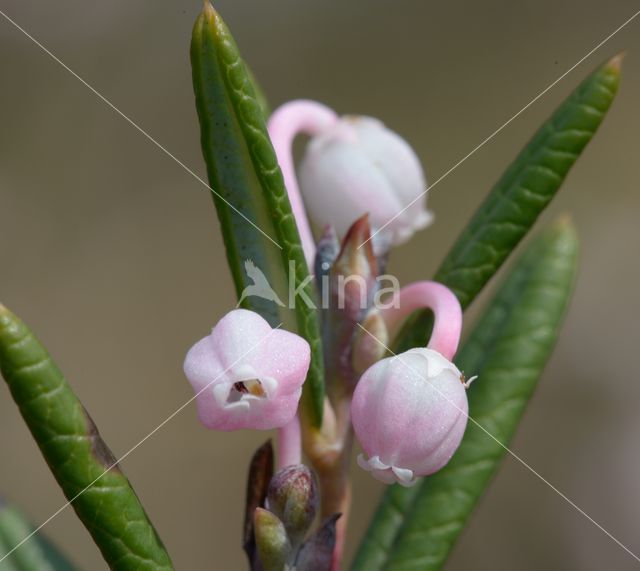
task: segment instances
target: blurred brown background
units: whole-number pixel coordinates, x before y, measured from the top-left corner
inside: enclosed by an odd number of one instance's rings
[[[117,455],[122,455],[192,395],[180,367],[186,349],[235,303],[212,204],[200,185],[16,29],[0,17],[0,300],[21,315],[47,344]],[[640,21],[639,17],[437,186],[430,199],[437,223],[394,254],[391,268],[404,283],[430,275],[477,204],[536,127],[591,68],[620,49],[628,49],[622,90],[607,120],[541,223],[570,211],[583,239],[582,267],[576,293],[558,347],[512,447],[526,461],[633,551],[639,552],[640,473],[637,362],[639,195]],[[636,11],[637,1],[541,0],[534,2],[303,1],[217,0],[217,5],[274,105],[295,97],[316,98],[343,112],[376,115],[408,139],[422,157],[430,180],[435,180]],[[0,0],[2,9],[189,166],[203,174],[188,58],[190,32],[200,1]],[[268,435],[257,433],[216,434],[202,429],[191,406],[136,450],[123,464],[180,570],[244,569],[239,543],[246,466],[251,453]],[[633,569],[638,563],[519,463],[507,458],[450,560],[450,570]],[[0,491],[40,523],[64,503],[5,387],[0,383]],[[86,570],[104,569],[104,563],[70,508],[45,529]],[[355,511],[349,540],[352,552],[382,489],[367,474],[355,471]]]

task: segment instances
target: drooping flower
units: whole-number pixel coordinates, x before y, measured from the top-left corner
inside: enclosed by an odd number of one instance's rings
[[[432,221],[432,215],[426,208],[426,181],[419,159],[406,141],[379,121],[371,117],[345,116],[334,122],[311,138],[299,170],[301,189],[310,218],[320,226],[332,225],[342,237],[357,218],[367,213],[373,230],[382,229],[381,233],[394,245],[405,242],[417,231],[427,226]]]
[[[225,315],[217,324],[209,335],[196,343],[188,352],[184,364],[184,373],[195,391],[199,418],[207,428],[228,431],[246,428],[264,430],[282,427],[294,418],[304,382],[310,364],[310,349],[308,343],[296,334],[277,328],[273,329],[258,313],[242,309],[236,309]]]
[[[448,462],[459,445],[467,425],[468,405],[464,379],[459,369],[439,352],[427,348],[418,348],[377,362],[363,374],[355,390],[351,406],[352,422],[357,437],[368,458],[360,455],[357,462],[363,469],[370,471],[375,478],[386,483],[397,482],[405,486],[413,485],[418,477],[436,472]]]

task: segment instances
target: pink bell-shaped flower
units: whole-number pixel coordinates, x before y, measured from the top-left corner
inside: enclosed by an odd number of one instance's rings
[[[451,290],[436,282],[424,281],[411,284],[394,293],[393,303],[379,313],[391,335],[416,308],[431,308],[435,318],[432,334],[427,348],[418,348],[378,361],[364,372],[355,389],[351,406],[352,421],[355,433],[368,459],[361,455],[358,459],[359,465],[385,483],[397,482],[405,486],[412,486],[418,477],[436,472],[448,462],[460,444],[468,420],[468,405],[466,390],[473,379],[465,381],[463,374],[450,360],[456,352],[461,333],[462,315],[460,304]]]
[[[184,364],[184,371],[196,394],[198,413],[201,421],[207,428],[228,431],[246,428],[265,430],[282,427],[294,419],[310,360],[310,346],[304,339],[288,331],[273,328],[257,313],[242,309],[235,309],[224,316],[213,329],[211,334],[197,342],[188,352]]]
[[[368,460],[359,455],[358,464],[379,480],[388,484],[397,482],[404,486],[412,486],[418,477],[436,472],[448,462],[460,444],[467,423],[468,407],[464,378],[455,365],[434,349],[418,348],[377,362],[363,374],[356,388],[351,406],[352,420],[355,432]]]

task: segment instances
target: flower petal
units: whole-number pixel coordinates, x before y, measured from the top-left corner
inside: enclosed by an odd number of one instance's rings
[[[236,367],[242,364],[252,364],[257,371],[259,367],[259,361],[265,346],[274,332],[267,321],[255,312],[243,309],[235,309],[225,315],[215,326],[211,334],[211,339],[218,358],[224,367]]]
[[[259,368],[261,375],[273,378],[277,381],[277,390],[276,395],[290,394],[297,391],[306,378],[310,363],[310,347],[307,341],[301,337],[288,331],[279,329],[273,331],[269,340],[265,343],[260,352],[260,359]]]
[[[311,141],[300,168],[301,187],[310,216],[319,226],[332,225],[340,236],[344,236],[355,220],[368,212],[372,226],[380,226],[401,210],[402,206],[389,182],[357,144],[341,140],[331,132]]]
[[[224,381],[227,372],[221,364],[219,360],[211,337],[207,336],[199,341],[188,351],[183,366],[184,372],[196,393],[208,385],[218,382]]]

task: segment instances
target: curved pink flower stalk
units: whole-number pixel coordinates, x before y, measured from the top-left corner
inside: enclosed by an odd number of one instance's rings
[[[302,445],[300,419],[297,413],[292,420],[278,430],[278,471],[290,465],[298,465],[302,463],[301,454]]]
[[[310,347],[306,340],[290,332],[271,327],[268,322],[255,312],[243,309],[236,309],[225,315],[216,325],[210,334],[196,343],[188,352],[184,364],[184,371],[196,394],[196,400],[200,420],[207,428],[228,431],[248,428],[266,430],[283,427],[292,421],[295,415],[310,362]]]
[[[317,135],[338,121],[338,115],[327,106],[310,100],[295,100],[284,104],[274,111],[268,122],[268,131],[280,165],[292,210],[298,229],[308,266],[313,269],[315,254],[315,243],[302,199],[293,162],[292,149],[293,141],[298,134]]]
[[[427,347],[440,353],[449,360],[453,359],[459,343],[462,326],[462,310],[458,300],[451,290],[439,283],[432,281],[419,281],[404,287],[394,294],[394,298],[389,303],[385,302],[385,308],[381,309],[380,313],[386,324],[389,332],[389,336],[391,340],[404,320],[415,310],[427,308],[433,311],[435,320],[432,334]]]

